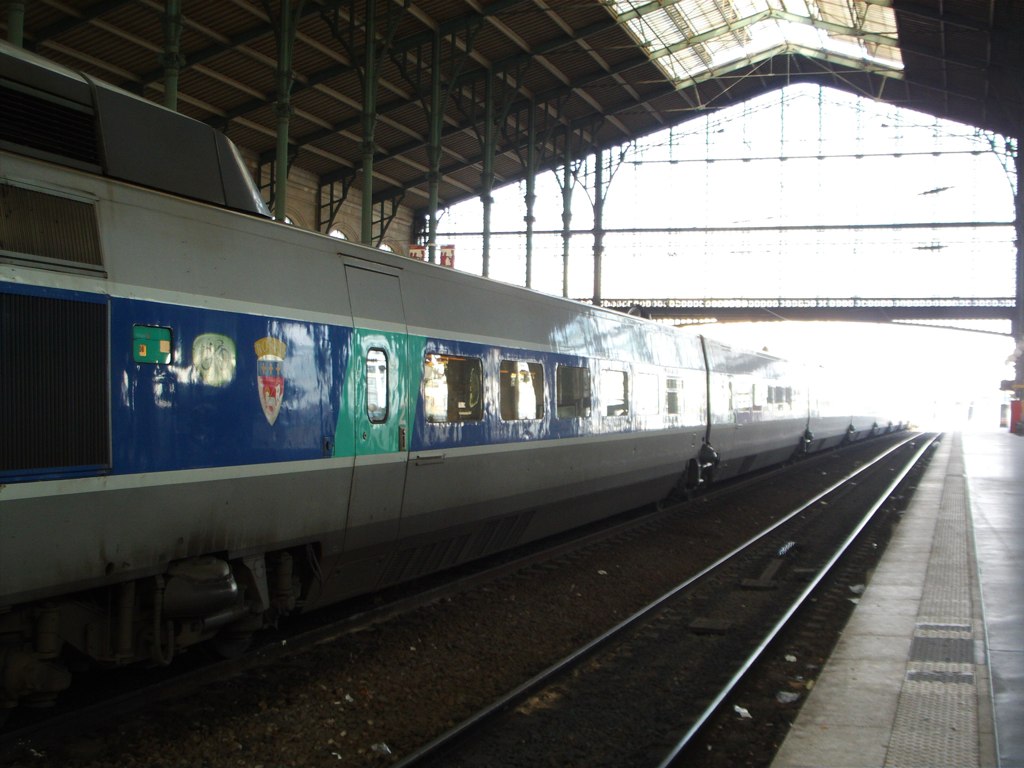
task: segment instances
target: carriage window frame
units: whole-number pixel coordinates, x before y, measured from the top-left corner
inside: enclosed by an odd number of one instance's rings
[[[426,422],[434,424],[444,424],[478,422],[483,420],[484,412],[483,360],[477,357],[429,351],[425,356],[423,369],[424,415]],[[445,409],[443,417],[439,410],[430,410],[430,388],[439,389],[444,386]]]
[[[499,414],[503,421],[543,420],[545,413],[545,389],[543,364],[534,361],[517,359],[501,359],[499,369]],[[527,365],[530,375],[530,385],[534,393],[535,405],[533,415],[524,415],[519,412],[520,404],[516,395],[517,387],[521,387],[519,365]]]
[[[634,374],[633,386],[634,412],[639,415],[649,416],[661,414],[660,382],[658,373],[639,371]]]
[[[602,367],[600,371],[600,402],[603,413],[606,417],[615,418],[626,416],[630,414],[630,390],[629,371],[623,368],[606,368]]]
[[[557,364],[555,371],[555,387],[556,391],[555,412],[557,418],[566,420],[587,418],[591,416],[593,405],[593,398],[590,368],[584,366]]]
[[[682,377],[677,375],[667,375],[665,378],[665,411],[667,416],[680,416],[683,412],[683,394],[684,386]]]
[[[379,347],[372,347],[367,350],[365,358],[365,402],[368,421],[372,424],[383,424],[388,421],[390,413],[390,361],[386,350]],[[383,392],[384,401],[383,408],[371,409],[371,391],[370,387],[371,379],[371,356],[378,352],[383,358],[384,371]],[[373,376],[379,383],[379,369]]]

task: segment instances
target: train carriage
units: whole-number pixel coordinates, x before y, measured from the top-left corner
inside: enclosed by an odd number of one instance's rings
[[[736,351],[698,336],[270,222],[234,147],[212,129],[0,43],[0,94],[11,107],[0,120],[0,677],[0,706],[50,697],[70,683],[61,658],[70,651],[106,666],[145,660],[165,663],[189,645],[213,639],[227,652],[279,616],[357,595],[661,499],[677,488],[740,474],[870,430],[846,413],[833,413],[801,369],[770,356]],[[160,153],[162,136],[197,148],[185,160]]]

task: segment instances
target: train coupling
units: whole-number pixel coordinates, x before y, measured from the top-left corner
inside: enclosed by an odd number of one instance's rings
[[[720,458],[716,450],[708,442],[703,442],[698,454],[698,460],[703,470],[711,469],[718,466],[720,462]]]
[[[807,454],[809,451],[814,439],[814,434],[808,426],[803,434],[801,438],[800,451],[801,454]]]
[[[695,489],[706,482],[710,481],[713,470],[720,462],[720,458],[716,450],[708,442],[703,442],[695,460],[691,460],[686,472],[686,487],[691,490]]]

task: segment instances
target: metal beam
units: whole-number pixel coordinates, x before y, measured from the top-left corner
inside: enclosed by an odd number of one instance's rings
[[[81,12],[66,8],[62,9],[72,17],[64,19],[37,30],[27,47],[31,50],[36,51],[40,44],[90,23],[101,16],[122,6],[128,5],[134,0],[102,0],[91,5]],[[159,75],[153,78],[158,80],[162,75],[162,68]]]
[[[180,70],[185,64],[184,59],[180,52],[180,39],[182,24],[182,17],[181,0],[166,0],[165,11],[163,15],[164,37],[164,52],[162,58],[164,69],[164,107],[177,111],[178,82]]]
[[[533,229],[535,221],[534,208],[536,201],[535,187],[537,167],[536,136],[536,113],[532,106],[528,112],[525,202],[526,208],[526,213],[524,218],[526,226],[526,245],[525,284],[526,288],[532,288],[533,252]]]
[[[484,233],[482,249],[482,277],[489,277],[490,271],[491,214],[493,201],[492,191],[495,177],[493,165],[495,151],[496,135],[494,124],[495,114],[494,73],[490,73],[485,84],[482,148],[483,160],[481,175],[481,189],[480,194],[483,210],[483,229]]]
[[[289,167],[289,130],[291,111],[290,95],[293,80],[292,65],[297,20],[301,13],[304,0],[298,0],[293,7],[293,0],[282,0],[277,21],[277,47],[276,96],[275,110],[277,117],[277,129],[275,167],[274,214],[277,221],[285,221],[287,213],[287,179]],[[269,4],[264,0],[266,11],[270,14]]]
[[[441,33],[435,30],[431,51],[431,81],[428,154],[430,167],[428,171],[429,197],[427,258],[430,263],[437,263],[437,244],[436,240],[438,219],[440,162],[441,156],[441,136],[443,121],[443,101],[447,96],[442,92],[441,73]]]
[[[377,91],[378,79],[376,27],[376,0],[366,0],[365,17],[365,50],[363,68],[363,88],[364,94],[362,115],[363,119],[363,132],[361,228],[360,242],[367,245],[371,244],[373,236],[372,228],[373,220],[373,212],[374,130],[377,117]]]
[[[1024,183],[1024,159],[1021,154],[1020,138],[1018,138],[1015,157],[1016,185],[1014,198],[1016,239],[1016,277],[1015,286],[1016,308],[1013,318],[1013,334],[1018,350],[1024,349],[1024,303]],[[1024,354],[1015,359],[1015,384],[1024,385]],[[1016,389],[1017,397],[1024,400],[1024,389]]]
[[[572,196],[575,177],[572,167],[572,144],[571,137],[566,130],[562,172],[561,190],[562,196],[562,219],[563,223],[562,236],[563,251],[562,256],[563,269],[562,284],[562,296],[568,298],[568,283],[569,261],[572,231],[571,227],[572,209]]]
[[[604,205],[607,192],[604,176],[604,149],[599,149],[593,154],[595,162],[593,208],[594,217],[593,238],[593,301],[594,305],[600,305],[602,292],[602,261],[604,249],[604,238],[605,234],[603,218]]]
[[[8,4],[7,27],[7,41],[11,44],[17,47],[23,47],[24,41],[24,26],[25,4],[25,0],[11,0]]]
[[[791,298],[675,298],[645,299],[625,298],[600,300],[600,306],[656,319],[674,320],[736,322],[800,320],[834,320],[880,322],[924,320],[943,321],[968,320],[1011,320],[1019,314],[1017,300],[1011,297],[883,298]]]

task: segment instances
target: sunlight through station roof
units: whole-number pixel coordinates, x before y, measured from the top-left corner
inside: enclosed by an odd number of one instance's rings
[[[730,72],[783,54],[797,54],[895,77],[901,76],[903,66],[898,44],[896,22],[892,9],[876,0],[688,0],[644,2],[613,0],[609,7],[619,22],[647,52],[652,59],[678,87],[725,76]]]

